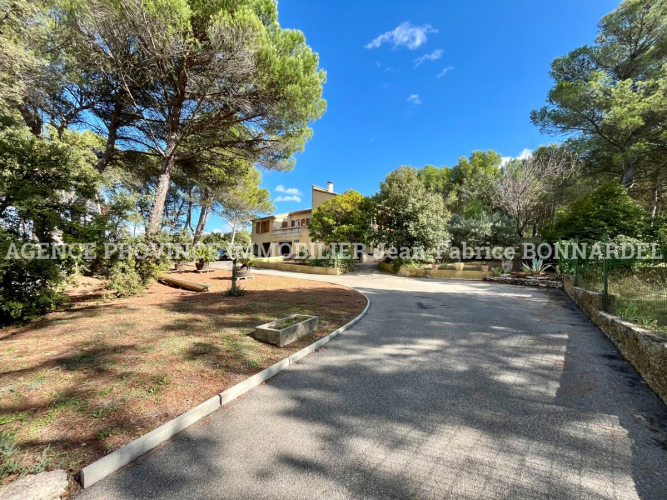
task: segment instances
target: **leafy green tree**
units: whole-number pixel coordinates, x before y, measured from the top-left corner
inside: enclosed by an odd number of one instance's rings
[[[86,206],[76,206],[71,194],[76,193],[92,196],[96,191],[101,180],[94,166],[95,156],[87,144],[96,140],[90,133],[69,132],[61,139],[54,137],[35,137],[24,127],[11,127],[0,130],[0,218],[5,228],[17,236],[26,234],[25,227],[30,228],[29,234],[41,243],[52,242],[57,234],[69,237],[78,231],[79,220],[88,213]]]
[[[132,140],[160,159],[162,165],[148,225],[148,233],[153,234],[159,229],[172,172],[179,161],[209,153],[224,158],[237,158],[269,169],[288,170],[293,164],[293,154],[301,151],[312,133],[307,124],[321,116],[326,106],[321,96],[325,73],[318,68],[318,57],[308,46],[301,31],[280,29],[277,18],[277,3],[266,0],[216,0],[207,2],[172,0],[130,0],[123,2],[108,0],[92,0],[81,6],[77,14],[79,28],[91,45],[97,45],[101,54],[106,54],[106,39],[122,32],[135,55],[136,65],[124,67],[110,53],[106,60],[120,77],[137,119]],[[140,103],[132,84],[139,79],[145,79],[148,92],[141,95],[146,100]]]
[[[376,208],[376,221],[379,241],[399,249],[421,247],[428,252],[435,250],[439,244],[447,243],[450,237],[447,230],[450,215],[441,196],[427,190],[419,176],[417,169],[411,167],[403,166],[387,175],[386,181],[380,183],[380,191],[372,198]]]
[[[314,210],[309,226],[311,239],[322,242],[328,245],[335,243],[367,243],[371,234],[372,224],[372,203],[370,199],[353,190],[348,190],[343,193],[326,201]]]
[[[431,165],[426,165],[418,171],[419,177],[429,191],[440,194],[445,200],[449,200],[452,195],[455,188],[453,178],[452,168],[446,166],[438,167]]]
[[[44,33],[44,18],[39,8],[39,2],[28,0],[12,0],[0,2],[0,116],[21,116],[18,112],[27,88],[28,75],[34,74],[42,63],[33,51],[27,49],[35,39],[39,39]]]
[[[449,229],[452,236],[452,244],[457,247],[460,247],[464,241],[468,246],[501,246],[506,247],[516,245],[518,241],[513,221],[511,218],[499,213],[489,213],[484,211],[478,214],[466,215],[453,215],[451,220]]]
[[[549,93],[546,106],[531,113],[531,119],[543,132],[569,136],[572,146],[586,157],[590,174],[613,176],[624,186],[633,187],[636,182],[649,179],[654,171],[663,166],[651,158],[667,148],[667,136],[664,125],[667,115],[667,0],[625,0],[617,9],[602,19],[595,45],[581,47],[553,61],[551,75],[556,83]]]
[[[582,241],[587,241],[591,242],[600,241],[607,235],[612,239],[621,236],[632,238],[640,238],[647,229],[648,215],[644,208],[636,201],[630,197],[625,187],[617,183],[608,183],[599,187],[589,194],[575,201],[568,207],[560,211],[556,223],[547,235],[553,241],[578,238]]]
[[[472,152],[469,158],[461,157],[453,168],[445,166],[439,168],[428,165],[419,170],[419,177],[429,191],[440,194],[445,201],[447,207],[456,213],[480,214],[484,207],[489,208],[490,201],[487,196],[490,186],[497,180],[502,162],[502,156],[493,150],[483,151],[479,150]]]
[[[67,132],[60,139],[52,128],[45,136],[37,137],[26,126],[0,128],[0,324],[26,320],[54,309],[66,300],[63,290],[67,278],[73,271],[77,262],[67,257],[36,259],[20,254],[22,246],[48,243],[96,241],[106,232],[106,216],[89,210],[88,206],[77,206],[72,199],[78,194],[89,195],[97,190],[101,178],[94,167],[95,157],[89,145],[99,139],[88,133]],[[84,226],[81,222],[82,218],[89,222]]]

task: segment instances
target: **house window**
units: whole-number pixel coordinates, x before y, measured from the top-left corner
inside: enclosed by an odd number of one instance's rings
[[[301,225],[301,221],[298,220],[296,221],[295,222],[296,227],[300,227]]]
[[[309,218],[307,218],[305,224],[308,225],[310,224],[311,219]]]
[[[264,233],[269,232],[270,226],[270,222],[268,221],[264,221],[260,223],[257,223],[257,230],[258,234],[259,232]]]
[[[261,223],[259,222],[257,222],[256,225],[256,233],[259,234],[260,232],[260,227]]]
[[[287,221],[283,221],[281,225],[282,228],[284,228],[288,227],[288,223]]]

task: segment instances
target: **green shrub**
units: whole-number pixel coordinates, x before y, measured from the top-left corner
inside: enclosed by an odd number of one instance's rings
[[[650,305],[640,304],[633,302],[627,302],[619,307],[617,307],[616,312],[619,316],[636,322],[641,326],[650,330],[658,330],[658,322],[655,318],[654,310]]]
[[[410,259],[394,258],[396,259],[391,260],[392,268],[393,272],[398,272],[401,267],[416,268],[420,268],[424,267],[424,264]]]
[[[5,259],[11,240],[5,240],[0,246],[0,252],[3,256],[0,260],[0,325],[5,325],[18,321],[26,321],[54,310],[67,304],[68,298],[63,291],[74,263],[68,259],[55,260],[49,259],[40,260],[36,259]],[[13,241],[19,249],[23,243],[17,240]]]
[[[313,258],[309,260],[309,265],[313,267],[323,267],[327,268],[334,267],[334,263],[333,259],[329,258]]]
[[[22,465],[18,455],[20,448],[16,443],[12,434],[4,432],[0,434],[0,482],[4,480],[8,475],[22,472]]]
[[[109,269],[107,279],[105,284],[105,288],[110,291],[117,297],[122,297],[134,295],[143,291],[145,286],[141,276],[137,271],[134,258],[116,261]]]
[[[246,291],[245,289],[240,286],[236,285],[236,286],[229,289],[228,294],[229,296],[234,297],[240,297],[245,295]]]
[[[341,270],[344,272],[348,272],[354,270],[354,263],[352,260],[344,258],[339,254],[332,256],[326,251],[323,251],[321,257],[317,258],[310,258],[309,265],[313,267],[318,267],[333,268]]]
[[[648,215],[641,205],[629,196],[626,188],[617,183],[608,183],[599,187],[589,194],[577,199],[566,208],[558,211],[556,224],[544,232],[545,237],[551,241],[563,240],[579,238],[579,242],[592,242],[601,241],[608,235],[611,240],[619,236],[623,236],[640,239],[647,228]]]
[[[512,246],[518,243],[518,239],[513,220],[509,217],[496,213],[490,214],[481,210],[480,213],[469,215],[453,215],[451,219],[449,231],[452,236],[452,245],[460,248],[463,242],[472,247],[491,245],[489,246]]]
[[[171,243],[172,235],[158,234],[150,240],[144,236],[128,240],[124,242],[142,251],[147,250],[145,258],[135,258],[130,256],[122,258],[118,253],[112,255],[105,273],[106,281],[105,288],[113,292],[118,297],[133,295],[142,291],[170,267],[171,263],[167,251],[157,252],[160,243]]]

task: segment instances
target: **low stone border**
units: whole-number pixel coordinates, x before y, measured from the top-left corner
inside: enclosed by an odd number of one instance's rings
[[[625,359],[632,364],[650,388],[667,404],[667,337],[657,335],[633,322],[623,319],[604,310],[603,294],[587,290],[575,286],[574,276],[564,276],[564,289],[566,293],[592,321],[614,344]],[[607,311],[613,311],[613,301],[608,301]]]
[[[443,270],[427,268],[416,268],[401,266],[398,271],[394,271],[392,264],[381,262],[378,265],[380,269],[400,276],[409,277],[432,278],[458,279],[477,280],[482,280],[492,272],[488,271],[481,271],[465,270],[461,271],[451,270]]]
[[[144,435],[82,469],[80,473],[80,481],[83,488],[87,488],[158,446],[183,430],[271,378],[292,364],[297,362],[357,323],[367,312],[370,306],[370,300],[368,296],[355,290],[366,298],[367,302],[366,306],[360,314],[349,322],[323,338],[228,389]]]
[[[258,261],[253,264],[253,267],[292,272],[298,272],[307,274],[326,275],[337,275],[344,274],[344,272],[336,268],[317,267],[306,265],[293,264],[281,262],[274,262]]]
[[[516,285],[541,287],[548,288],[563,288],[562,281],[529,279],[524,278],[508,277],[485,276],[484,280],[486,281],[493,282]]]

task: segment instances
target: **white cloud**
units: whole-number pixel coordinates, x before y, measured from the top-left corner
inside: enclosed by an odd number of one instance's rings
[[[296,188],[286,188],[282,185],[278,185],[275,189],[274,191],[276,192],[283,193],[289,195],[302,195],[302,193]]]
[[[442,49],[438,49],[429,54],[425,54],[422,56],[418,57],[415,61],[415,66],[419,66],[422,62],[429,61],[433,61],[437,60],[441,58],[444,52]]]
[[[408,97],[407,101],[417,105],[421,104],[420,98],[419,98],[418,94],[413,94]]]
[[[274,200],[277,202],[290,202],[288,201],[301,202],[301,200],[302,200],[300,196],[293,195],[291,196],[279,196]]]
[[[437,78],[440,78],[444,76],[450,71],[455,68],[452,66],[451,66],[444,68],[437,76]]]
[[[385,32],[364,47],[370,49],[377,48],[386,43],[392,43],[394,48],[400,46],[405,46],[409,49],[413,50],[419,47],[426,42],[428,33],[436,33],[438,32],[429,25],[419,26],[413,26],[408,22],[404,22],[392,31]]]
[[[518,156],[514,157],[502,157],[501,165],[505,165],[509,162],[514,159],[524,160],[532,156],[532,150],[528,148],[524,148],[519,154]]]
[[[519,159],[523,160],[528,158],[532,156],[532,150],[528,148],[524,148],[519,155],[518,158]]]

